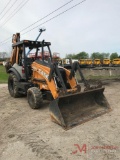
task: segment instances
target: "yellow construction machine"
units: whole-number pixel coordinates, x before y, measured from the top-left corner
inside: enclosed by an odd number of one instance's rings
[[[94,59],[93,64],[95,66],[101,66],[101,60],[99,59]]]
[[[110,59],[106,58],[104,60],[103,58],[102,66],[110,66]]]
[[[115,66],[120,66],[120,58],[116,58],[112,60],[112,65]]]
[[[50,102],[49,106],[50,110],[51,119],[55,122],[60,125],[65,129],[68,129],[99,116],[108,112],[111,110],[108,102],[103,93],[104,91],[104,87],[102,87],[101,83],[91,86],[84,77],[79,66],[79,62],[74,62],[71,66],[71,70],[68,70],[63,67],[59,66],[58,64],[53,62],[50,48],[51,42],[39,41],[24,40],[20,41],[20,34],[16,34],[13,36],[12,53],[10,61],[6,67],[7,73],[9,73],[8,84],[8,89],[11,96],[15,98],[20,97],[23,95],[27,95],[27,99],[29,104],[32,109],[42,108],[43,100],[49,100]],[[77,70],[79,74],[84,85],[84,89],[82,92],[81,87],[77,81],[75,74]],[[28,50],[29,50],[35,53],[34,59],[27,56]],[[44,56],[44,53],[47,49],[50,55],[47,60]],[[42,55],[42,60],[38,56],[38,51],[41,51]]]

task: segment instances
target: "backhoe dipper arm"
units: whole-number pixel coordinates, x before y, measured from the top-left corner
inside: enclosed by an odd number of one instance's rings
[[[72,68],[70,74],[69,78],[71,79],[73,79],[71,78],[75,76],[75,72],[78,70],[81,78],[84,84],[85,88],[84,90],[86,91],[87,90],[96,89],[97,88],[101,88],[102,86],[102,85],[101,81],[98,81],[98,84],[94,86],[90,86],[90,85],[86,79],[85,78],[82,72],[81,71],[80,67],[78,62],[74,62],[71,67]]]

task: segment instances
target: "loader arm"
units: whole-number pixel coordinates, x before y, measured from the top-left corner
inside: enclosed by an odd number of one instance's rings
[[[45,79],[46,84],[47,85],[42,84],[42,82],[39,83],[40,89],[40,90],[45,89],[50,90],[51,93],[54,99],[58,98],[62,95],[66,95],[74,92],[78,92],[78,86],[76,81],[73,77],[70,81],[69,77],[70,71],[67,70],[62,67],[57,67],[59,66],[55,63],[51,63],[51,64],[43,62],[44,61],[36,60],[36,61],[32,63],[33,77],[33,81],[38,79],[40,82],[40,78],[43,82]],[[46,86],[46,89],[45,87]]]
[[[74,63],[70,65],[72,66],[71,69],[72,67],[71,72],[69,77],[70,79],[75,76],[75,72],[78,70],[80,76],[83,83],[84,83],[85,89],[84,88],[85,91],[93,89],[100,88],[102,87],[102,83],[99,81],[97,85],[93,86],[90,86],[90,85],[86,79],[85,78],[82,72],[78,62],[74,62]]]

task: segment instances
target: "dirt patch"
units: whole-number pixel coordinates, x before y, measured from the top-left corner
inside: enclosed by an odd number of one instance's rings
[[[112,109],[111,112],[76,127],[70,130],[66,131],[56,124],[51,122],[49,112],[48,103],[45,103],[43,108],[36,110],[32,110],[28,105],[26,97],[19,98],[15,99],[10,96],[7,89],[7,84],[0,84],[0,128],[0,160],[33,160],[58,160],[56,159],[65,160],[101,160],[119,160],[120,154],[120,82],[113,82],[109,81],[109,85],[107,85],[104,93]],[[110,148],[112,146],[115,148]]]

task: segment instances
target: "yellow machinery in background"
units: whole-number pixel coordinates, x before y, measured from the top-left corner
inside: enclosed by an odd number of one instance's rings
[[[110,59],[106,58],[102,60],[104,61],[103,62],[102,65],[105,66],[110,66],[111,62]]]
[[[93,60],[91,59],[86,59],[86,62],[87,66],[92,66],[93,64]]]
[[[112,65],[115,66],[120,66],[120,58],[117,58],[112,60]]]
[[[87,63],[87,59],[80,59],[79,62],[80,65],[86,65]]]
[[[93,64],[95,66],[101,66],[101,60],[99,59],[94,59]]]

